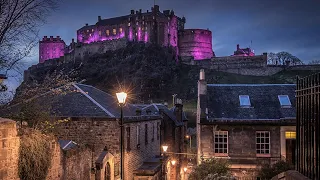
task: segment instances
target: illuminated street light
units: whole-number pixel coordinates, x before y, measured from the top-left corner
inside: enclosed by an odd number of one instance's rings
[[[164,152],[167,152],[168,146],[167,145],[163,145],[162,147]]]
[[[120,154],[121,166],[120,179],[123,180],[124,178],[124,162],[123,153],[124,155],[123,139],[124,135],[123,134],[123,106],[124,106],[127,95],[125,92],[119,92],[121,93],[116,93],[117,98],[120,106],[121,107],[120,122],[121,135],[120,144],[121,153]]]
[[[185,167],[183,169],[185,173],[187,171],[187,167]]]
[[[172,160],[171,163],[173,165],[175,165],[176,161],[174,160]]]

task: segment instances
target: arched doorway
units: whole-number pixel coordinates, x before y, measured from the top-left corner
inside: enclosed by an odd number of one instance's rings
[[[109,162],[107,162],[105,169],[105,176],[104,174],[105,180],[111,180],[111,168]]]

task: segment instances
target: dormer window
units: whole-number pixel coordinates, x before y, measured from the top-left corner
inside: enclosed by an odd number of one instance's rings
[[[278,95],[278,98],[281,106],[284,107],[291,107],[291,103],[289,98],[288,95]]]
[[[248,95],[239,95],[240,106],[243,107],[250,107],[251,106],[250,99]]]

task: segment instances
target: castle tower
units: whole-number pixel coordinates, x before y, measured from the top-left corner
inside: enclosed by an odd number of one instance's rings
[[[64,49],[66,45],[64,41],[58,35],[55,39],[53,36],[50,36],[50,38],[48,38],[45,35],[41,41],[39,41],[39,63],[43,63],[45,61],[51,59],[59,58],[62,56],[64,56]]]

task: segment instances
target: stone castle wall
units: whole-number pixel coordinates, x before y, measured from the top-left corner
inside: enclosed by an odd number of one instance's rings
[[[18,167],[19,149],[20,143],[19,138],[17,135],[16,122],[11,120],[7,119],[0,118],[0,179],[7,180],[14,180],[19,179],[18,174]]]

